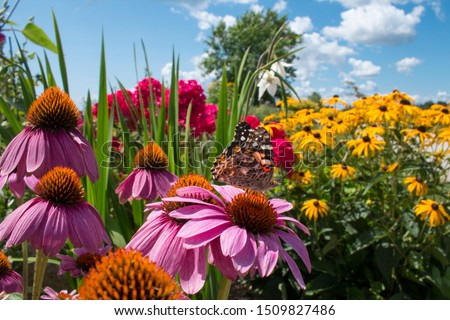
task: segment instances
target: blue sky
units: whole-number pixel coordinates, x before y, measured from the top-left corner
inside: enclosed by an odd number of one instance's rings
[[[207,48],[202,40],[210,35],[212,27],[223,19],[229,26],[247,10],[274,9],[287,16],[293,31],[303,34],[303,49],[294,65],[298,71],[294,86],[301,97],[306,97],[315,90],[325,97],[337,94],[352,101],[346,82],[353,81],[366,94],[391,92],[395,88],[410,94],[420,103],[430,99],[450,101],[450,0],[225,0],[197,0],[189,1],[167,0],[22,0],[11,19],[23,27],[30,17],[53,38],[51,11],[55,12],[58,22],[66,56],[71,94],[75,101],[80,104],[88,89],[96,96],[98,85],[100,42],[103,31],[105,39],[108,79],[113,87],[117,88],[117,78],[127,87],[132,88],[144,75],[145,64],[141,48],[141,40],[145,43],[151,71],[156,78],[168,80],[173,48],[180,57],[180,78],[192,78],[201,82],[205,89],[211,78],[203,74],[197,65]],[[137,47],[137,76],[135,66],[133,45]],[[42,49],[28,44],[27,48],[42,54]],[[56,69],[57,65],[55,54],[49,53]]]

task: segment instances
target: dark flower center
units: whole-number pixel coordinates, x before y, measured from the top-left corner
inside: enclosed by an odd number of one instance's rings
[[[365,136],[362,138],[363,142],[368,143],[372,142],[371,141],[371,138],[369,136]]]
[[[418,183],[422,183],[423,182],[421,178],[419,177],[417,177],[416,180]]]
[[[437,203],[433,203],[431,206],[433,210],[436,210],[434,211],[438,210],[439,206]]]
[[[387,171],[388,167],[387,166],[383,166],[382,169],[383,171]]]
[[[36,185],[36,193],[41,197],[46,200],[53,202],[55,205],[60,203],[65,204],[75,204],[84,198],[84,191],[79,178],[73,170],[69,168],[60,167],[56,167],[44,175]]]
[[[77,268],[82,270],[82,271],[86,273],[93,267],[94,267],[96,262],[101,260],[101,254],[85,253],[81,255],[76,259],[76,264]]]
[[[168,273],[145,257],[138,251],[127,251],[124,249],[118,249],[114,252],[111,252],[100,260],[84,279],[83,283],[79,289],[80,299],[85,300],[175,300],[181,297],[181,289]]]
[[[335,120],[334,119],[334,116],[330,115],[329,117],[328,115],[328,119],[331,121]]]
[[[204,177],[198,174],[188,174],[180,177],[178,181],[174,184],[168,192],[166,196],[168,198],[177,196],[176,191],[181,188],[186,187],[193,186],[197,186],[205,189],[214,193],[214,189],[208,180]],[[166,213],[168,213],[179,208],[189,205],[188,203],[179,202],[175,202],[165,201],[162,205]],[[206,199],[200,199],[206,202],[213,202],[213,200],[209,197]],[[196,195],[192,195],[190,196],[196,197]]]
[[[388,110],[386,106],[382,105],[384,106],[380,106],[379,109],[380,111],[385,112]]]
[[[404,98],[402,98],[400,102],[400,104],[405,105],[411,105],[411,102],[408,100]]]
[[[339,98],[339,95],[334,95],[333,98]]]
[[[346,165],[342,165],[341,167],[343,170],[347,170],[347,166]]]
[[[41,94],[31,105],[27,113],[27,120],[30,125],[37,128],[59,129],[60,128],[75,128],[77,125],[81,115],[75,104],[66,93],[57,87],[50,87]]]
[[[269,233],[275,227],[277,219],[277,215],[272,205],[262,193],[251,191],[240,194],[234,197],[231,203],[227,204],[227,212],[231,220],[234,224],[244,228],[249,231],[256,234],[261,233]]]
[[[427,132],[426,131],[426,127],[424,126],[420,126],[416,129],[419,131],[423,133]]]
[[[317,132],[313,134],[313,137],[317,139],[320,139],[321,138],[321,134]]]
[[[337,122],[338,124],[342,124],[343,122],[343,120],[338,120]]]
[[[315,207],[319,207],[320,206],[319,201],[315,200],[313,203],[313,204]]]
[[[139,168],[148,169],[146,170],[155,169],[160,169],[168,167],[168,160],[166,155],[162,149],[155,142],[151,142],[148,144],[136,154],[134,161],[135,166]]]
[[[8,260],[6,255],[2,252],[0,252],[0,279],[9,272],[11,271],[12,267],[11,263]]]
[[[440,111],[445,114],[449,114],[450,113],[449,109],[445,108],[444,108]]]
[[[298,175],[301,177],[304,177],[305,176],[305,172],[301,171],[299,173],[298,171]]]
[[[312,129],[308,126],[304,126],[303,129],[303,131],[308,132],[312,131],[310,130]]]

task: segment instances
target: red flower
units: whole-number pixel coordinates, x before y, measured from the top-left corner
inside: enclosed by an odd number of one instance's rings
[[[250,126],[253,129],[257,128],[260,124],[260,120],[255,116],[253,115],[247,115],[245,119],[245,123],[246,121]]]
[[[289,172],[291,172],[294,165],[294,159],[295,159],[291,141],[280,138],[272,139],[272,143],[274,152],[274,158],[275,166],[279,166]]]

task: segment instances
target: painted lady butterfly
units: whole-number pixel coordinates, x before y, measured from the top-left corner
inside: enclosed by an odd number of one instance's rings
[[[211,170],[214,180],[226,183],[232,185],[257,191],[265,191],[278,185],[273,180],[274,163],[273,158],[273,148],[269,133],[262,127],[252,129],[248,123],[244,121],[237,124],[233,140],[216,159]]]

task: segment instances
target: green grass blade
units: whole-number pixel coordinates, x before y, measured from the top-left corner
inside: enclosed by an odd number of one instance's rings
[[[46,89],[48,88],[48,84],[46,74],[44,70],[43,65],[38,55],[37,57],[41,78],[42,84],[45,90]]]
[[[48,85],[49,87],[53,86],[57,86],[57,84],[51,68],[51,65],[48,59],[48,57],[46,53],[44,53],[46,65],[46,69]]]
[[[62,43],[58,26],[55,14],[52,11],[52,15],[54,26],[55,36],[56,40],[57,50],[59,63],[61,76],[64,90],[68,95],[69,93],[69,85],[68,80],[67,71]]]
[[[184,174],[187,174],[191,172],[191,170],[189,158],[189,153],[190,149],[189,145],[190,139],[190,121],[192,109],[192,100],[188,107],[186,118],[185,134],[184,141]]]
[[[10,127],[11,133],[15,136],[21,132],[23,128],[23,127],[16,115],[13,112],[5,101],[0,96],[0,110],[5,116],[8,123]]]
[[[156,143],[161,146],[164,137],[166,125],[166,107],[165,88],[164,83],[162,83],[161,106],[159,109],[158,116],[158,122],[156,131]]]

